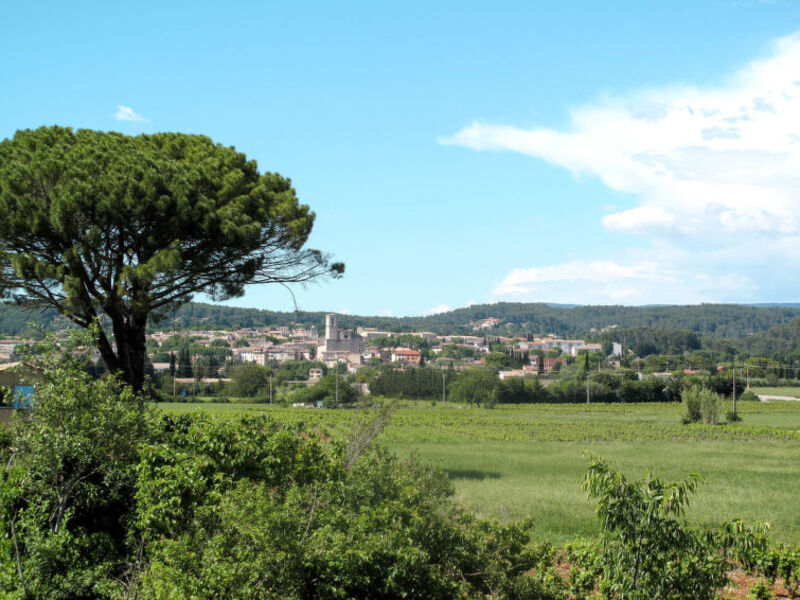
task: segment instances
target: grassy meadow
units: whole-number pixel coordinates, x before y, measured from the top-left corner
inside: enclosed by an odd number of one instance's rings
[[[509,405],[490,409],[426,403],[406,403],[397,409],[382,436],[382,442],[400,456],[413,456],[446,470],[455,484],[455,500],[481,514],[505,520],[534,515],[538,537],[558,544],[597,532],[592,506],[581,489],[580,478],[587,464],[586,453],[602,457],[629,476],[641,476],[648,470],[666,479],[679,479],[696,472],[707,480],[694,497],[686,518],[697,524],[714,525],[735,517],[769,522],[774,540],[796,543],[800,536],[800,402],[739,403],[742,422],[715,426],[679,424],[682,408],[679,404]],[[260,404],[160,404],[160,409],[175,413],[206,410],[222,418],[245,413],[265,413],[285,422],[302,421],[335,437],[343,435],[367,410],[325,410],[290,408]]]
[[[753,387],[752,391],[757,394],[781,396],[792,397],[800,399],[800,386],[791,386],[789,387],[784,386],[780,387]]]

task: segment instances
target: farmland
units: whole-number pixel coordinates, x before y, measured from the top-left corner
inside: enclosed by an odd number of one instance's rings
[[[716,426],[680,425],[681,405],[675,404],[536,405],[500,406],[492,410],[440,404],[405,404],[397,409],[381,438],[383,443],[400,456],[413,456],[446,470],[455,484],[455,500],[481,514],[507,520],[534,515],[538,537],[558,543],[597,533],[592,504],[585,497],[578,482],[587,464],[586,453],[601,456],[629,475],[642,475],[648,470],[668,479],[678,479],[695,472],[705,477],[707,483],[701,486],[686,517],[695,524],[714,525],[735,517],[770,522],[773,540],[791,542],[800,537],[800,514],[797,499],[800,495],[800,403],[776,402],[772,403],[739,403],[743,422]],[[262,411],[283,422],[302,421],[335,437],[344,436],[356,419],[365,418],[366,410],[318,410],[242,404],[160,404],[160,408],[171,413],[206,411],[221,418]]]
[[[794,397],[800,399],[800,387],[794,386],[788,387],[783,386],[779,387],[757,387],[753,388],[754,392],[761,395],[768,395],[779,396]]]

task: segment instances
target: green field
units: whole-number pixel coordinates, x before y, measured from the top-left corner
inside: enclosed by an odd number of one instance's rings
[[[698,472],[708,482],[699,489],[686,516],[694,523],[712,525],[735,517],[771,522],[774,540],[797,543],[800,538],[800,403],[740,403],[741,423],[712,426],[680,424],[681,406],[644,404],[503,406],[491,410],[448,405],[410,404],[397,410],[382,437],[383,443],[401,456],[414,456],[448,471],[456,488],[455,499],[483,515],[511,520],[532,514],[536,521],[537,537],[559,543],[597,532],[592,506],[581,490],[580,477],[587,464],[585,452],[601,456],[630,476],[641,475],[648,470],[671,480]],[[325,410],[285,408],[263,405],[209,404],[164,404],[159,406],[171,412],[207,411],[220,416],[262,411],[284,422],[302,422],[336,436],[346,434],[354,420],[365,416],[366,410]]]
[[[751,388],[754,393],[779,396],[786,396],[800,398],[800,387],[796,386],[791,387],[755,387]]]

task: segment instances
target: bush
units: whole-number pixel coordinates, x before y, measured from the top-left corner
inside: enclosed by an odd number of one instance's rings
[[[738,401],[747,402],[760,402],[759,396],[753,392],[749,390],[747,390],[738,397]]]
[[[752,586],[746,600],[773,600],[774,598],[771,587],[763,580],[759,580],[754,586]]]
[[[682,399],[685,409],[685,414],[683,418],[683,423],[696,423],[700,421],[702,417],[701,410],[701,396],[702,390],[698,387],[691,387],[691,388],[684,390],[682,394]]]
[[[34,404],[30,414],[15,419],[11,448],[0,481],[0,528],[13,538],[13,543],[0,543],[0,563],[9,568],[0,570],[0,595],[9,598],[106,598],[111,582],[123,576],[131,550],[128,526],[133,512],[139,445],[146,435],[147,417],[141,400],[112,376],[97,381],[85,373],[82,362],[68,352],[56,353],[54,342],[47,354],[38,360]]]
[[[703,422],[709,425],[717,425],[720,411],[723,403],[721,396],[713,392],[703,390],[700,397],[701,401],[700,410]]]
[[[584,554],[590,558],[580,566],[602,575],[597,582],[599,591],[603,597],[633,600],[650,600],[654,598],[665,600],[714,600],[717,590],[727,583],[726,570],[728,565],[722,558],[715,540],[705,532],[691,529],[678,520],[699,482],[697,475],[682,482],[668,483],[649,475],[640,481],[630,482],[620,473],[612,471],[604,461],[593,458],[583,482],[589,497],[598,500],[597,512],[601,525],[601,551]]]
[[[726,412],[726,420],[730,423],[737,422],[741,422],[742,418],[738,412],[733,412],[732,410]]]
[[[685,423],[696,423],[701,421],[706,424],[715,425],[718,423],[719,415],[723,403],[721,398],[718,394],[695,386],[686,390],[682,394],[682,399],[686,411],[681,420]]]
[[[166,443],[157,441],[144,450],[139,470],[137,528],[145,542],[147,564],[138,576],[140,597],[147,598],[397,598],[555,598],[560,584],[552,569],[553,552],[538,552],[529,546],[530,523],[500,525],[478,519],[448,500],[453,488],[445,474],[411,461],[402,461],[384,451],[360,443],[355,454],[343,445],[322,442],[314,433],[300,427],[286,428],[263,417],[232,422],[182,418],[164,427]],[[536,566],[536,577],[525,573]]]

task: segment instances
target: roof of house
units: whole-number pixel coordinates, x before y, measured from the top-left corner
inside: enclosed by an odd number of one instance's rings
[[[397,348],[392,352],[397,355],[408,356],[420,356],[419,352],[415,350],[402,348]]]

